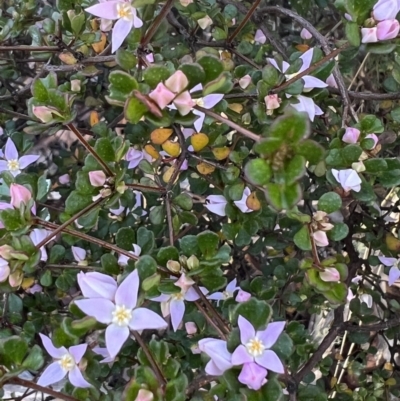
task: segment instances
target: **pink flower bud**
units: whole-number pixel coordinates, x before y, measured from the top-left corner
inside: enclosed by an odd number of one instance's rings
[[[197,327],[195,323],[193,322],[186,322],[185,324],[185,328],[187,332],[187,334],[191,335],[196,334],[197,330]]]
[[[262,31],[263,30],[258,29],[255,34],[254,40],[259,43],[262,44],[264,44],[265,43],[267,38],[266,37]]]
[[[373,14],[372,12],[373,17],[376,21],[380,21],[389,20],[395,19],[399,11],[399,5],[397,0],[379,0],[375,5],[373,9]]]
[[[101,170],[96,170],[98,171],[93,171],[89,172],[89,178],[91,185],[95,187],[99,187],[104,185],[106,180],[106,176],[104,172]]]
[[[249,75],[244,75],[239,81],[239,86],[243,89],[245,89],[250,85],[251,81],[251,76]]]
[[[321,230],[320,230],[313,233],[313,238],[315,242],[316,245],[321,247],[329,245],[329,241],[325,232]]]
[[[174,106],[178,109],[179,113],[183,116],[187,115],[192,109],[195,104],[195,103],[191,98],[190,94],[187,90],[178,96],[173,100]]]
[[[307,29],[303,28],[300,33],[300,37],[305,40],[308,40],[312,38],[313,37],[312,35]]]
[[[189,83],[188,80],[186,76],[182,71],[178,70],[168,78],[165,82],[165,86],[171,91],[176,94],[178,94],[185,90]]]
[[[152,392],[148,390],[144,389],[140,389],[136,398],[135,401],[152,401],[154,400],[154,396]]]
[[[247,292],[240,289],[235,299],[236,302],[240,303],[248,301],[251,297],[251,294]]]
[[[366,136],[365,139],[372,139],[374,140],[374,144],[372,148],[370,149],[374,149],[376,146],[379,140],[377,136],[378,135],[372,134],[370,134]]]
[[[175,94],[170,91],[164,84],[160,82],[157,86],[149,95],[149,97],[161,108],[159,109],[163,109],[169,104],[170,104],[175,97]]]
[[[28,189],[21,185],[17,184],[11,184],[10,189],[11,201],[11,205],[15,208],[19,209],[22,202],[26,205],[29,202],[32,197],[31,193]]]
[[[267,95],[264,99],[266,106],[267,111],[276,109],[280,107],[280,101],[277,94],[272,94],[274,95]]]
[[[61,176],[60,175],[59,180],[60,184],[65,185],[69,183],[70,181],[70,179],[69,174],[65,174]]]
[[[378,42],[377,33],[377,27],[373,27],[375,28],[363,28],[361,29],[362,39],[361,43],[373,43]]]
[[[324,268],[326,269],[322,272],[320,272],[320,277],[323,281],[328,282],[338,282],[340,279],[340,275],[337,269],[333,268]]]
[[[377,37],[379,41],[382,41],[396,38],[398,34],[400,29],[400,25],[398,21],[394,19],[392,20],[386,20],[378,23],[377,26]]]
[[[357,143],[360,135],[360,130],[356,129],[358,128],[347,127],[345,133],[342,138],[342,141],[346,143],[353,144]]]

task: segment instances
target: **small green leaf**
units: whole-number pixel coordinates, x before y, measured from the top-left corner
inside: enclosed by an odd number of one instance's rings
[[[131,97],[127,99],[127,100],[124,107],[124,115],[127,120],[131,123],[133,124],[137,124],[143,116],[148,110],[146,106],[140,101],[135,97]]]
[[[14,335],[9,337],[5,339],[0,340],[0,353],[2,356],[2,361],[6,366],[11,367],[14,365],[21,365],[22,362],[28,350],[28,346],[27,342],[18,336]]]
[[[131,228],[127,227],[124,227],[119,229],[116,235],[116,242],[117,246],[123,249],[128,251],[132,251],[133,249],[133,244],[136,244],[136,235],[135,231]]]
[[[285,183],[286,185],[290,185],[294,183],[300,179],[305,173],[306,169],[306,161],[304,157],[299,155],[294,155],[289,161],[285,167],[284,176]]]
[[[33,81],[31,88],[31,91],[34,98],[40,102],[47,102],[48,100],[48,93],[47,89],[40,78],[38,78]]]
[[[199,249],[197,236],[193,235],[187,235],[179,240],[180,246],[181,249],[185,256],[189,257],[192,255],[198,254],[197,253]]]
[[[344,223],[337,223],[333,226],[335,227],[329,231],[328,232],[328,236],[331,240],[335,241],[339,241],[345,238],[346,238],[349,233],[349,229],[347,225]]]
[[[109,253],[107,253],[102,255],[100,261],[101,261],[101,265],[104,271],[109,274],[119,274],[120,272],[120,268],[119,268],[117,260],[115,256]]]
[[[218,58],[212,55],[205,55],[198,60],[198,64],[203,68],[205,75],[205,82],[209,82],[219,77],[219,76],[224,70],[223,64],[221,62]]]
[[[321,145],[314,141],[309,139],[303,141],[301,141],[296,148],[296,153],[305,157],[307,161],[308,161],[313,165],[315,165],[321,161],[324,155],[325,151],[325,150]]]
[[[22,364],[22,366],[28,370],[37,371],[43,366],[44,362],[43,354],[42,350],[38,345],[34,345],[25,359]]]
[[[143,74],[143,78],[144,80],[151,88],[155,88],[160,82],[164,81],[169,78],[171,74],[167,67],[159,65],[154,65],[147,68],[146,68]]]
[[[350,44],[355,47],[359,47],[361,42],[360,30],[359,25],[355,22],[350,21],[346,21],[345,28],[345,30],[346,36]]]
[[[151,222],[151,223],[155,225],[159,225],[163,223],[165,218],[165,209],[164,205],[160,205],[155,207],[150,211],[149,217]]]
[[[308,231],[308,226],[305,225],[295,234],[293,238],[295,245],[299,248],[304,251],[310,251],[312,248],[309,230]]]
[[[115,161],[115,152],[111,143],[110,139],[106,138],[100,138],[96,141],[95,148],[96,151],[103,161],[107,162],[111,162]]]
[[[149,277],[153,275],[157,272],[157,264],[155,260],[150,256],[148,255],[144,255],[139,258],[139,259],[135,264],[135,266],[138,271],[141,282],[142,281],[148,277]]]
[[[179,261],[179,253],[178,249],[172,246],[166,246],[168,247],[164,247],[160,248],[157,254],[157,260],[160,265],[166,266],[167,262],[171,260]]]
[[[189,83],[189,88],[193,88],[196,85],[205,81],[205,76],[206,78],[205,72],[202,66],[197,63],[192,63],[194,64],[181,64],[178,69],[182,71],[188,79]]]
[[[265,193],[266,199],[276,210],[289,209],[293,208],[299,201],[301,197],[302,193],[300,185],[297,182],[289,186],[280,185],[275,183],[270,183],[266,185]]]
[[[364,116],[360,123],[361,129],[364,133],[368,134],[373,133],[379,133],[383,132],[384,128],[380,119],[379,119],[374,115],[367,115],[365,116]]]
[[[89,194],[82,194],[75,190],[70,193],[70,194],[67,199],[65,205],[65,212],[71,216],[81,211],[86,207],[92,203],[92,196]]]
[[[197,241],[199,248],[203,255],[207,258],[212,256],[216,254],[218,245],[219,243],[219,238],[217,234],[211,231],[207,230],[197,235]]]
[[[324,194],[320,197],[320,198],[318,202],[318,210],[319,210],[323,211],[329,214],[334,212],[340,209],[342,205],[342,200],[340,196],[336,193],[334,192],[329,192]]]
[[[346,164],[351,164],[358,161],[362,153],[362,149],[359,145],[351,144],[345,147],[342,152],[342,155]]]
[[[135,67],[137,63],[137,59],[135,55],[131,52],[121,48],[117,50],[116,55],[116,61],[120,67],[124,69],[129,71]]]
[[[263,68],[262,73],[262,78],[265,83],[271,88],[277,85],[279,77],[278,71],[272,65],[268,64]]]
[[[139,227],[139,228],[137,232],[137,243],[141,248],[141,255],[150,254],[155,246],[155,240],[154,233],[144,227]]]
[[[183,194],[185,193],[179,195],[173,199],[174,204],[179,205],[182,209],[190,211],[193,207],[193,201],[191,197],[187,194]]]
[[[253,159],[248,162],[245,166],[245,174],[251,183],[255,185],[264,185],[268,183],[271,177],[272,172],[271,167],[267,160],[256,158],[258,159]]]
[[[383,171],[385,171],[389,168],[385,159],[380,159],[374,158],[376,159],[370,159],[366,160],[363,162],[366,169],[366,172],[371,173],[377,173]]]
[[[230,319],[232,324],[236,325],[238,317],[242,316],[248,320],[249,320],[256,330],[264,330],[270,318],[271,314],[271,308],[267,302],[259,300],[255,298],[252,298],[246,302],[240,303],[234,307],[230,311]]]

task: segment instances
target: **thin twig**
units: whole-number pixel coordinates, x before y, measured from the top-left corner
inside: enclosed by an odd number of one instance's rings
[[[208,314],[208,313],[203,307],[199,301],[196,301],[194,302],[196,306],[203,315],[210,325],[217,331],[219,335],[222,339],[226,340],[226,336],[221,330],[219,327]]]

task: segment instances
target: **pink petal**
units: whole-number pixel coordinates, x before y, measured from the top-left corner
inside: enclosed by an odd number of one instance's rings
[[[163,109],[169,104],[170,104],[175,97],[175,94],[168,89],[161,81],[151,93],[150,91],[149,97],[161,108],[159,109]]]
[[[246,363],[249,363],[254,361],[254,357],[251,356],[247,351],[246,347],[243,345],[239,345],[235,350],[232,355],[232,364],[235,365],[242,365]]]
[[[6,160],[18,160],[19,156],[17,149],[14,143],[11,139],[12,138],[8,138],[6,144],[5,148],[5,152],[4,152]]]
[[[281,374],[285,372],[284,367],[282,363],[275,352],[270,350],[265,350],[262,355],[255,358],[256,362],[261,366],[267,369],[277,373],[281,373]]]
[[[86,315],[94,317],[98,322],[106,324],[111,324],[113,316],[112,313],[115,309],[115,305],[109,300],[100,298],[92,298],[90,299],[76,300],[75,303]]]
[[[177,96],[173,101],[174,104],[177,109],[182,116],[189,114],[195,104],[195,103],[191,98],[189,91],[184,91],[184,92]]]
[[[246,363],[243,367],[239,376],[238,375],[238,380],[242,383],[246,385],[251,389],[256,390],[256,391],[260,389],[266,381],[265,379],[267,375],[267,370],[261,367],[255,363]]]
[[[137,16],[137,11],[132,6],[133,18],[133,27],[135,28],[139,28],[143,26],[143,21],[138,17]],[[154,56],[151,54],[146,56],[146,59],[151,62],[154,62],[154,58],[151,59],[150,56]]]
[[[107,327],[105,334],[106,346],[110,356],[114,358],[119,352],[125,342],[129,336],[130,332],[128,326],[119,326],[115,324],[112,324]]]
[[[67,372],[61,368],[61,365],[57,362],[53,362],[47,367],[40,377],[37,383],[39,385],[45,387],[51,385],[60,381],[66,376]]]
[[[238,320],[238,324],[240,331],[241,344],[247,344],[250,340],[254,338],[256,334],[255,330],[251,323],[245,318],[243,316],[239,315]]]
[[[317,246],[323,247],[329,245],[329,241],[327,235],[324,231],[323,231],[320,230],[313,233],[313,238]]]
[[[19,160],[19,163],[20,169],[24,169],[31,164],[35,162],[39,159],[40,156],[36,155],[24,155],[26,156],[22,156]]]
[[[129,274],[118,288],[115,295],[115,301],[116,305],[124,305],[127,309],[134,309],[137,303],[137,299],[139,288],[139,277],[138,272],[139,271],[135,270]]]
[[[172,327],[176,332],[183,319],[184,314],[185,310],[185,306],[184,301],[180,300],[172,300],[170,303],[170,310]]]
[[[251,297],[251,294],[247,292],[240,289],[235,299],[236,302],[241,303],[248,301]]]
[[[336,282],[340,281],[340,274],[336,268],[325,268],[325,270],[324,271],[319,273],[321,279],[326,282]]]
[[[121,1],[106,1],[108,2],[103,2],[87,8],[86,7],[85,11],[91,14],[101,18],[112,20],[118,19],[117,6],[120,2]]]
[[[51,356],[56,359],[59,359],[68,352],[66,348],[65,347],[55,348],[53,344],[49,337],[43,334],[39,333],[40,336],[44,347],[49,354]]]
[[[263,30],[258,29],[255,34],[254,40],[259,43],[262,44],[264,44],[265,43],[267,38],[266,37],[262,31]]]
[[[112,53],[116,52],[120,47],[130,32],[133,26],[133,21],[127,21],[121,18],[115,24],[112,33]]]
[[[74,358],[75,362],[78,364],[81,360],[87,349],[87,344],[79,344],[81,345],[71,346],[68,351]]]
[[[152,311],[148,309],[144,308],[138,308],[133,310],[132,315],[131,321],[129,322],[129,326],[132,330],[139,331],[147,329],[164,329],[169,325],[159,315]]]
[[[266,329],[262,331],[258,331],[257,333],[257,337],[261,340],[266,348],[271,348],[275,343],[283,331],[286,323],[285,321],[280,321],[282,322],[275,322],[269,323]]]
[[[86,381],[83,376],[81,372],[77,366],[75,366],[69,373],[68,378],[72,385],[79,388],[85,388],[92,387],[91,384]]]

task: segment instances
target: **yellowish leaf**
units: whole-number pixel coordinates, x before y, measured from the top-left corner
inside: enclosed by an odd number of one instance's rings
[[[105,33],[102,32],[101,34],[101,38],[99,42],[96,42],[92,44],[92,47],[93,49],[97,54],[102,52],[104,49],[106,45],[106,37]]]
[[[209,143],[209,139],[207,135],[203,133],[196,133],[191,136],[191,143],[195,152],[199,152],[200,151]]]
[[[30,278],[24,278],[21,285],[24,290],[26,290],[31,287],[34,283],[35,279],[32,277],[28,277]]]
[[[394,378],[390,378],[386,380],[385,384],[388,386],[395,386],[396,384],[396,379]]]
[[[227,51],[222,51],[220,56],[221,60],[225,60],[233,58],[232,57],[231,53]]]
[[[247,197],[246,202],[247,207],[251,209],[252,210],[257,211],[261,209],[261,204],[257,197],[256,192],[253,192]]]
[[[399,252],[400,250],[400,240],[396,238],[392,235],[387,235],[386,238],[386,244],[389,250],[391,251],[395,251]]]
[[[90,23],[91,27],[94,31],[97,31],[99,29],[100,25],[100,24],[99,20],[95,19],[91,19]]]
[[[92,127],[98,123],[99,121],[99,116],[97,112],[98,111],[91,111],[89,119],[90,126]]]
[[[173,142],[170,140],[166,140],[162,145],[163,150],[169,154],[170,156],[175,157],[179,156],[179,155],[181,151],[180,144],[177,142]]]
[[[175,166],[170,166],[165,172],[163,175],[163,180],[165,183],[169,183],[173,175],[175,170]],[[179,176],[179,174],[178,173],[176,178],[175,179],[175,183],[178,180]]]
[[[310,47],[308,45],[304,44],[298,44],[300,45],[296,45],[295,48],[300,51],[302,52],[306,52]]]
[[[383,368],[388,371],[393,371],[393,365],[389,362],[387,362],[385,363]]]
[[[68,52],[64,52],[58,55],[58,56],[63,63],[68,65],[72,65],[77,63],[78,60],[72,55],[73,54]]]
[[[159,128],[154,130],[151,134],[151,143],[160,145],[162,144],[169,139],[173,132],[173,130],[169,128]]]
[[[336,377],[332,377],[330,383],[330,387],[333,388],[335,387],[337,383],[337,379]]]
[[[196,168],[197,168],[198,172],[204,175],[207,175],[212,173],[215,171],[215,167],[207,163],[203,162],[202,162],[198,164]]]
[[[238,103],[230,103],[232,104],[228,104],[228,107],[235,112],[239,114],[241,113],[243,109],[243,105]]]
[[[155,159],[158,159],[159,157],[160,156],[158,151],[151,145],[149,144],[145,146],[144,149],[147,153]]]
[[[214,155],[214,157],[218,160],[223,160],[227,158],[229,156],[230,152],[230,148],[226,147],[221,147],[217,148],[214,148],[212,151]]]

